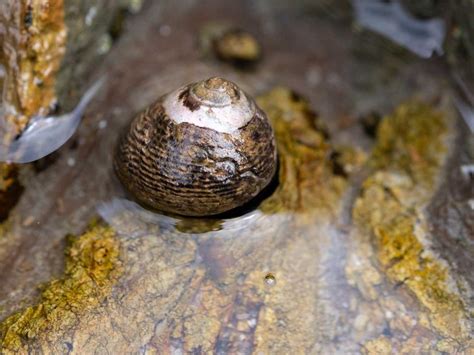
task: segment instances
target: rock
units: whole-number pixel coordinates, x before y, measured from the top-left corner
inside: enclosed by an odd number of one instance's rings
[[[111,39],[108,33],[111,22],[118,11],[128,4],[138,7],[137,1],[129,1],[111,0],[107,1],[91,0],[43,0],[32,2],[25,0],[5,0],[0,5],[0,24],[6,30],[0,33],[0,63],[4,69],[4,102],[2,103],[5,113],[0,131],[6,140],[10,139],[20,132],[33,116],[54,113],[59,110],[64,112],[73,108],[82,92],[90,70],[97,64],[99,59],[110,47]]]

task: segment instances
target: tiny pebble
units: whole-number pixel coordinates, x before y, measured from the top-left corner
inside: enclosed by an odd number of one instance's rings
[[[130,0],[129,3],[128,8],[131,13],[135,14],[139,12],[143,6],[143,4],[144,0]]]
[[[321,74],[320,70],[316,67],[313,67],[309,69],[306,74],[306,79],[308,83],[311,87],[314,87],[320,84],[321,80]]]
[[[97,7],[94,6],[90,8],[85,18],[85,23],[87,26],[91,26],[92,23],[97,14]]]
[[[76,162],[74,158],[71,157],[67,159],[67,165],[71,167],[75,166]]]
[[[251,318],[253,319],[250,319],[247,321],[250,328],[254,328],[256,326],[257,322],[255,318]]]
[[[103,129],[107,127],[107,121],[105,120],[101,120],[99,123],[99,129]]]
[[[164,37],[168,37],[171,33],[171,27],[168,25],[161,25],[159,29],[159,31],[160,35]]]
[[[103,55],[107,53],[111,49],[112,43],[112,39],[110,35],[108,34],[103,34],[98,40],[97,48],[97,52],[99,55]]]
[[[35,220],[33,216],[28,216],[23,222],[23,226],[27,227],[34,223]]]

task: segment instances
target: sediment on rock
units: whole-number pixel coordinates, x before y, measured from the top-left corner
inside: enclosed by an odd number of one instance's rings
[[[94,223],[87,232],[79,236],[68,236],[69,245],[66,251],[66,263],[63,277],[49,282],[44,286],[38,303],[6,318],[0,325],[0,350],[4,353],[30,351],[35,348],[31,341],[42,339],[48,341],[56,340],[72,328],[77,318],[98,306],[109,294],[113,285],[121,273],[121,263],[119,259],[120,249],[119,241],[115,237],[114,231],[108,227]]]

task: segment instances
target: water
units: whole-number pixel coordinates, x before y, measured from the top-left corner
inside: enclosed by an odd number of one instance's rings
[[[460,219],[456,211],[465,211],[473,180],[462,176],[462,167],[473,163],[466,144],[472,137],[456,118],[456,105],[464,118],[472,116],[468,90],[453,89],[451,77],[439,58],[445,27],[439,20],[417,21],[395,4],[355,1],[360,24],[399,43],[401,47],[367,30],[320,15],[307,9],[251,2],[228,3],[205,1],[198,4],[153,4],[130,24],[131,30],[117,43],[103,65],[97,68],[96,77],[108,76],[99,93],[85,96],[82,103],[89,102],[84,121],[78,125],[84,105],[63,121],[66,128],[55,132],[43,153],[66,141],[77,127],[77,133],[57,152],[58,158],[48,169],[36,174],[24,167],[26,190],[10,217],[12,225],[0,239],[1,276],[0,313],[3,318],[22,308],[19,299],[29,305],[41,302],[36,286],[64,276],[64,235],[83,233],[91,219],[99,217],[115,231],[120,248],[120,277],[112,282],[111,291],[93,307],[86,301],[71,324],[56,323],[56,329],[46,329],[30,343],[58,353],[64,344],[80,353],[166,350],[178,352],[355,353],[375,346],[416,353],[426,351],[462,351],[467,347],[471,320],[467,315],[470,261],[469,218]],[[235,82],[256,97],[280,84],[307,98],[311,109],[319,114],[331,138],[325,139],[320,128],[304,125],[305,114],[289,106],[282,112],[291,144],[280,146],[280,153],[287,158],[278,188],[258,206],[229,218],[195,219],[164,215],[141,207],[126,194],[114,177],[110,162],[118,135],[133,116],[160,95],[182,85],[218,74]],[[390,115],[409,100],[419,100],[448,116],[447,136],[435,141],[449,150],[439,154],[452,165],[437,166],[432,174],[437,184],[413,183],[411,176],[395,164],[386,169],[365,164],[377,140],[365,134],[359,120],[368,114]],[[196,46],[199,27],[221,20],[243,24],[264,43],[265,57],[253,72],[243,72],[209,57],[204,59]],[[443,230],[430,218],[432,206],[440,204],[457,228]],[[398,216],[389,229],[381,222],[375,232],[360,222],[387,218],[386,210]],[[20,139],[20,145],[43,141],[44,133],[33,126]],[[424,162],[416,144],[407,146],[413,168]],[[461,309],[425,296],[431,294],[445,294]],[[439,289],[428,282],[440,272],[446,272]],[[412,243],[398,255],[392,240]],[[462,253],[450,244],[450,237],[457,236]],[[418,259],[406,258],[420,246]],[[423,265],[429,265],[431,278],[425,278]],[[372,201],[377,204],[373,210],[361,208]],[[160,37],[164,25],[174,30]],[[28,153],[17,161],[25,161],[36,157]],[[453,273],[452,261],[460,262],[457,271]],[[446,181],[443,177],[447,170],[454,174]],[[338,171],[330,157],[337,157]],[[448,225],[441,214],[438,223]],[[403,235],[389,233],[401,229]],[[410,221],[411,228],[400,228]]]

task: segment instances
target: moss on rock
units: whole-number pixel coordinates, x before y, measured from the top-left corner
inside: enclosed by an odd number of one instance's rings
[[[426,326],[442,336],[461,344],[468,338],[467,313],[449,268],[430,248],[429,237],[429,228],[423,213],[423,209],[432,197],[435,179],[446,157],[447,123],[444,115],[425,104],[412,102],[399,106],[393,115],[385,118],[378,129],[377,140],[370,162],[373,172],[363,183],[361,196],[356,201],[353,212],[355,222],[361,232],[370,234],[377,250],[378,261],[391,281],[398,285],[404,285],[416,298],[428,313],[428,319]]]
[[[94,224],[87,232],[80,236],[67,236],[69,245],[66,251],[66,260],[64,276],[60,279],[52,280],[45,285],[41,293],[41,298],[38,303],[10,316],[0,324],[0,348],[3,353],[22,351],[26,349],[29,341],[40,338],[51,340],[57,339],[75,324],[78,315],[97,307],[107,296],[111,291],[113,285],[121,273],[121,263],[119,259],[120,246],[114,232],[111,228],[102,225]]]
[[[277,87],[257,98],[257,103],[266,113],[272,123],[275,133],[279,158],[279,186],[275,193],[263,203],[261,209],[266,212],[273,212],[289,210],[294,211],[314,211],[314,210],[335,212],[334,207],[347,186],[346,178],[335,173],[335,162],[331,159],[331,155],[334,151],[329,142],[327,132],[322,122],[310,108],[309,103],[287,88]],[[351,157],[346,151],[344,157]]]

